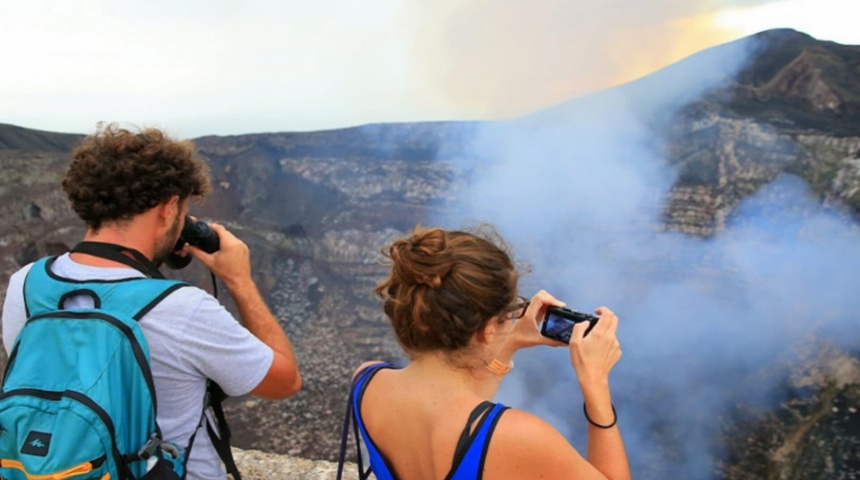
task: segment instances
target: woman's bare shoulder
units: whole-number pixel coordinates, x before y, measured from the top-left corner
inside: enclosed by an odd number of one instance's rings
[[[551,425],[539,417],[531,413],[521,410],[513,408],[508,408],[500,419],[497,425],[494,435],[494,439],[501,438],[507,440],[528,441],[528,438],[534,437],[552,441],[560,441],[569,446],[567,440]]]
[[[538,416],[524,411],[511,408],[504,413],[497,424],[487,456],[484,473],[486,478],[537,478],[552,479],[573,478],[572,473],[593,470],[588,463],[558,430]]]

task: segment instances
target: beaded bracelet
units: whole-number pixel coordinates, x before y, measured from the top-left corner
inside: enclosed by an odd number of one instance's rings
[[[602,425],[594,422],[588,415],[585,403],[583,401],[583,410],[586,420],[592,425],[599,428],[603,429],[607,429],[611,428],[615,426],[617,422],[617,414],[613,404],[611,404],[612,409],[614,418],[610,424],[606,425]]]

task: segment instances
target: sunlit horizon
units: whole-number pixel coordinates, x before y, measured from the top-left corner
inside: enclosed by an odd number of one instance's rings
[[[4,50],[4,75],[0,76],[0,122],[41,130],[86,133],[100,121],[159,126],[183,136],[223,135],[279,131],[311,131],[387,122],[506,119],[525,114],[637,79],[710,47],[773,28],[793,28],[823,40],[860,45],[860,29],[852,28],[848,0],[731,0],[678,2],[650,0],[619,9],[598,0],[567,1],[557,0],[498,4],[467,0],[415,1],[405,5],[395,0],[369,0],[358,5],[324,0],[317,2],[256,0],[239,5],[228,1],[148,2],[113,3],[106,0],[83,0],[71,4],[58,0],[37,0],[8,5],[0,19],[0,43]]]

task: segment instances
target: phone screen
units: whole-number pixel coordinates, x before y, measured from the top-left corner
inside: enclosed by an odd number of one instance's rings
[[[574,323],[572,320],[559,316],[553,313],[549,312],[546,316],[541,329],[541,334],[546,337],[554,339],[565,343],[569,343]]]
[[[587,322],[591,323],[583,335],[587,335],[594,326],[598,319],[596,316],[589,314],[559,307],[548,307],[544,320],[541,326],[541,334],[546,337],[554,339],[569,344],[573,328],[576,323]]]

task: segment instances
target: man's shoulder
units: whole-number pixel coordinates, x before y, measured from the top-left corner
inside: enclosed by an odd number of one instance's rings
[[[12,298],[23,303],[23,288],[28,274],[35,263],[29,263],[18,270],[11,275],[7,283],[6,294],[6,301],[9,302]]]
[[[202,311],[215,305],[220,305],[219,301],[206,291],[192,284],[183,282],[175,284],[177,288],[172,289],[169,293],[159,300],[152,310],[153,314],[166,314],[175,317],[193,317],[202,315]]]
[[[13,283],[21,284],[26,276],[33,266],[35,262],[31,262],[13,273],[10,277],[8,284],[10,287]]]
[[[167,321],[174,328],[186,329],[189,325],[207,325],[206,329],[193,328],[187,331],[208,331],[214,328],[216,331],[233,329],[241,326],[235,318],[217,298],[201,288],[191,284],[184,284],[183,286],[172,291],[155,305],[143,318],[144,325],[150,321],[162,322]]]
[[[67,253],[59,256],[50,264],[50,270],[59,277],[79,281],[87,281],[91,280],[104,281],[113,281],[144,277],[144,274],[132,268],[126,267],[113,267],[95,266],[78,263]]]
[[[197,308],[202,304],[220,304],[217,298],[213,297],[210,293],[195,285],[185,282],[177,282],[177,287],[170,292],[164,299],[162,303],[172,304],[179,303]]]

